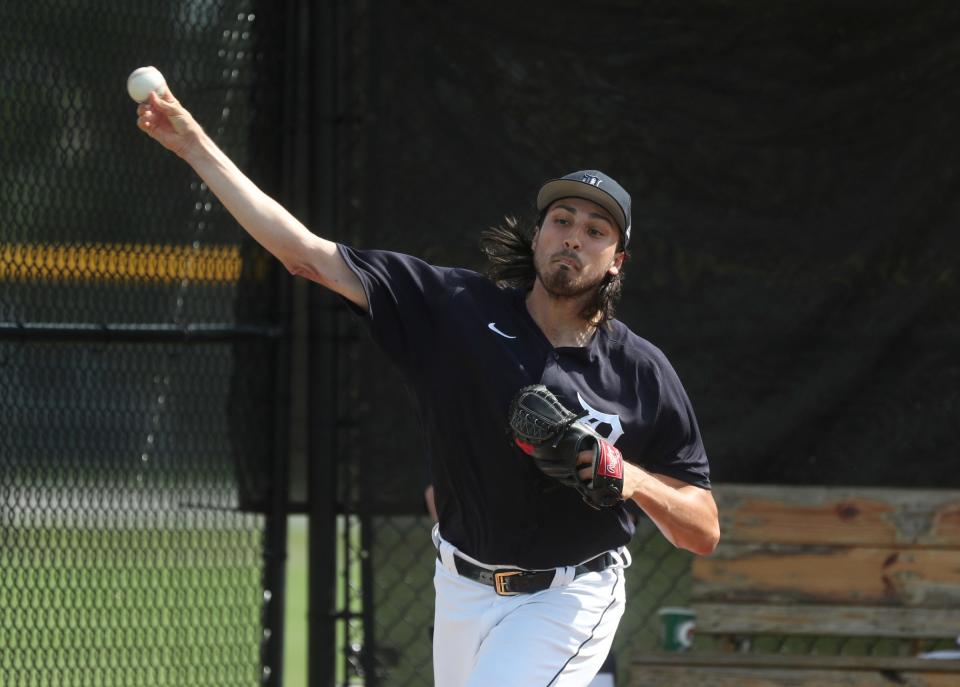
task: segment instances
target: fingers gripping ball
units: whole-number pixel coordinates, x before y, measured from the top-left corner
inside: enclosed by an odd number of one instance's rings
[[[622,500],[623,482],[623,462],[619,450],[601,437],[589,426],[579,421],[586,413],[578,415],[570,411],[543,385],[531,385],[519,390],[512,401],[508,412],[510,429],[516,445],[525,453],[532,456],[537,466],[543,473],[580,493],[586,503],[596,508],[614,506]],[[592,480],[585,482],[578,477],[578,458],[581,451],[592,451]]]
[[[164,76],[154,67],[148,66],[136,69],[130,75],[127,80],[127,90],[131,98],[138,103],[142,103],[148,101],[150,92],[155,91],[161,96],[166,92],[166,82]]]

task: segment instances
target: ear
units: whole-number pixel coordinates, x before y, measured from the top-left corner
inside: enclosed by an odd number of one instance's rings
[[[616,276],[619,272],[621,268],[623,261],[625,257],[625,251],[620,251],[615,254],[613,263],[608,270],[608,274],[611,276]]]
[[[537,246],[540,230],[540,226],[538,225],[535,230],[533,236],[531,240],[531,248],[534,252]]]

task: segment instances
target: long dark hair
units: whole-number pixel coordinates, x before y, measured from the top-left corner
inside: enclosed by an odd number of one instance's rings
[[[531,290],[536,278],[532,242],[533,236],[544,220],[542,215],[535,223],[523,223],[513,216],[506,216],[501,225],[489,228],[481,233],[480,246],[488,262],[486,273],[498,286]],[[588,300],[580,314],[583,319],[592,321],[598,318],[597,326],[605,324],[615,316],[615,305],[621,294],[624,275],[622,267],[617,275],[607,275],[596,290],[592,299]],[[618,249],[625,252],[624,263],[629,255],[622,246],[622,238]]]

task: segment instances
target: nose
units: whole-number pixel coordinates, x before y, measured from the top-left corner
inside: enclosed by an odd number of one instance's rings
[[[572,228],[566,235],[563,241],[565,248],[573,250],[579,249],[581,245],[580,228]]]

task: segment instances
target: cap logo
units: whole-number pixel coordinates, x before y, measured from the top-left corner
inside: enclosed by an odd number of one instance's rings
[[[589,175],[584,175],[581,180],[582,182],[592,186],[599,187],[603,180],[598,177]]]

